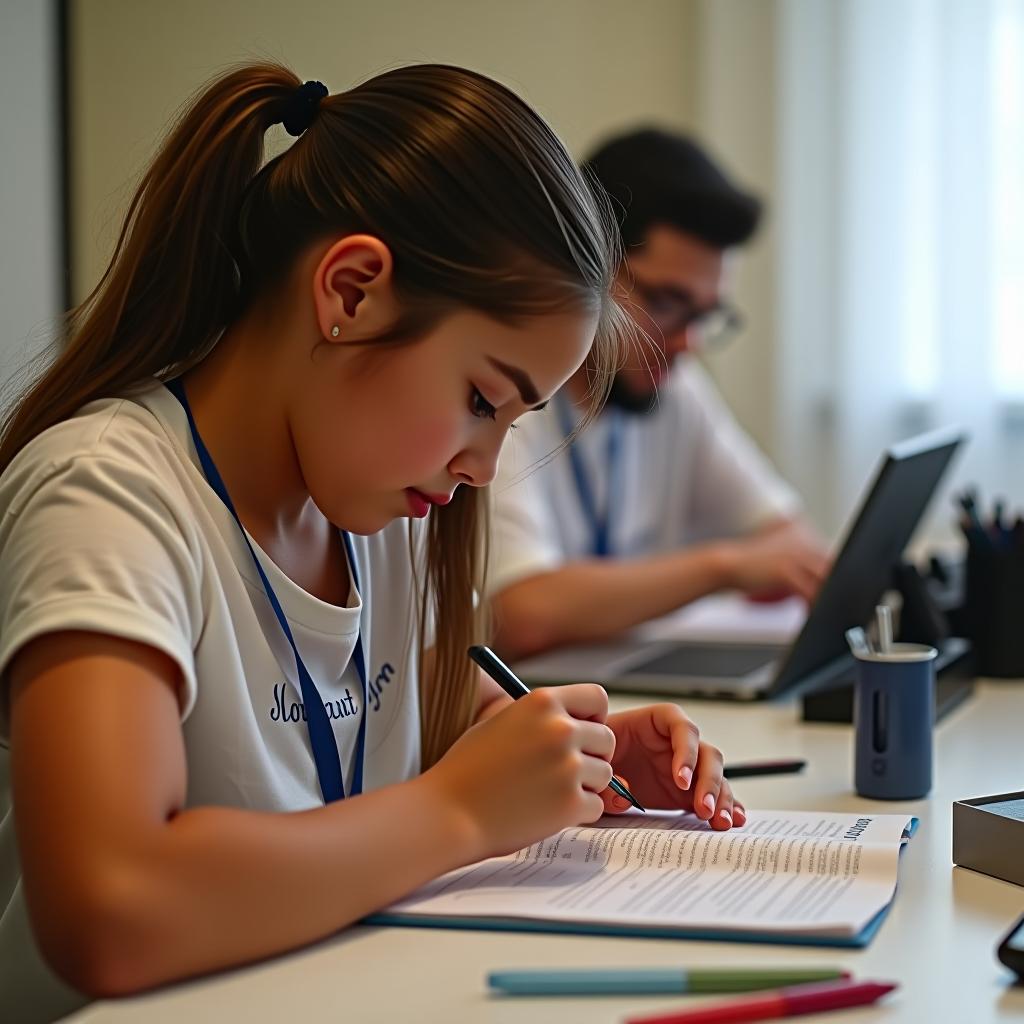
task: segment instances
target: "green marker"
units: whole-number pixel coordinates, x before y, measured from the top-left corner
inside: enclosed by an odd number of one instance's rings
[[[850,973],[839,969],[732,969],[634,968],[618,969],[593,969],[514,970],[493,972],[487,977],[490,988],[509,995],[582,995],[731,993],[775,989],[799,984],[842,980],[850,977]]]

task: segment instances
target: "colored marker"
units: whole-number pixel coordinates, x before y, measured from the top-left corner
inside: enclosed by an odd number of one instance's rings
[[[515,970],[492,972],[488,977],[488,986],[508,995],[537,995],[697,994],[757,991],[801,984],[849,979],[849,973],[835,968],[821,969],[690,969],[671,967],[655,968],[559,969]]]
[[[640,1017],[629,1018],[625,1024],[743,1024],[747,1022],[782,1018],[870,1004],[898,987],[897,983],[839,981],[795,986],[753,996],[679,1012]]]

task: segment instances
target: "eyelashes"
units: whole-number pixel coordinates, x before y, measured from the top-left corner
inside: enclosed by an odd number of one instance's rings
[[[485,398],[478,388],[472,385],[470,399],[470,410],[472,415],[477,418],[484,419],[496,420],[496,407]],[[517,425],[513,423],[509,425],[511,430],[515,430]]]
[[[471,389],[470,404],[470,410],[473,416],[480,418],[496,419],[496,409],[483,395],[474,385]]]

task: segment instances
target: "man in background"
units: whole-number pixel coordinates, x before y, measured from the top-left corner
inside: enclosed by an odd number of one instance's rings
[[[606,409],[569,447],[548,460],[578,425],[588,386],[586,363],[545,410],[524,417],[506,444],[493,492],[494,514],[490,585],[499,650],[514,659],[566,644],[601,640],[719,590],[739,590],[756,597],[796,595],[811,601],[829,566],[824,549],[800,517],[798,498],[735,421],[694,355],[702,348],[718,344],[741,326],[740,316],[725,300],[727,255],[752,237],[761,214],[759,200],[737,187],[690,138],[646,129],[614,139],[593,154],[585,164],[609,194],[621,225],[625,257],[617,279],[624,306],[652,342],[637,345],[617,374]]]

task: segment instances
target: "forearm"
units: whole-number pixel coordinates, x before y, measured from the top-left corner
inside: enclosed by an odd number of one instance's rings
[[[473,859],[476,841],[469,824],[436,794],[427,775],[418,779],[315,810],[288,814],[257,813],[223,808],[202,808],[179,813],[130,855],[122,855],[121,871],[109,872],[114,893],[101,900],[92,943],[83,943],[80,932],[78,956],[94,957],[94,963],[75,965],[73,981],[96,994],[124,993],[263,958],[316,941],[386,905],[434,877]]]
[[[724,545],[710,544],[643,559],[594,559],[570,563],[558,569],[516,582],[495,597],[496,646],[506,657],[521,657],[559,645],[604,639],[730,585],[730,557]]]

